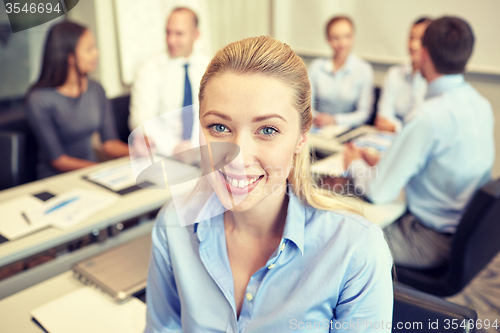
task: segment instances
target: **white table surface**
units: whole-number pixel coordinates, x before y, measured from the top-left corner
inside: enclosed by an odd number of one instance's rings
[[[3,333],[40,333],[44,331],[31,320],[30,311],[46,303],[75,290],[85,287],[82,283],[73,277],[71,270],[38,284],[15,294],[0,301],[0,331]]]
[[[170,199],[170,192],[166,189],[141,189],[122,196],[119,200],[106,209],[93,215],[84,221],[66,230],[62,230],[52,227],[47,228],[21,238],[0,244],[0,267],[22,259],[90,233],[94,229],[101,229],[159,208]],[[56,194],[63,193],[77,187],[99,191],[109,192],[109,190],[86,180],[81,177],[96,170],[114,165],[129,163],[129,159],[127,157],[110,161],[87,168],[55,176],[9,189],[0,192],[0,202],[21,195],[29,193],[33,194],[46,191]]]

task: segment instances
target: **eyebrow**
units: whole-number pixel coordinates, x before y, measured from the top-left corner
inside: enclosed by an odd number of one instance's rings
[[[272,118],[278,118],[286,122],[287,122],[286,119],[281,116],[277,114],[270,114],[268,115],[267,115],[256,117],[252,119],[252,122],[259,122]],[[202,116],[204,117],[210,115],[218,116],[219,117],[228,121],[232,121],[231,117],[228,116],[222,113],[215,111],[216,110],[212,110],[207,112]]]

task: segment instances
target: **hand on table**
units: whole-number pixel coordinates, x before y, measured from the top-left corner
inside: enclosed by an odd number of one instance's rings
[[[344,168],[347,170],[350,164],[355,160],[363,158],[362,151],[351,142],[349,142],[344,145]]]
[[[395,124],[388,119],[386,118],[381,116],[377,116],[375,120],[375,125],[378,130],[390,132],[395,132],[396,128]]]
[[[334,125],[335,123],[334,117],[332,115],[324,113],[318,113],[314,119],[313,118],[313,123],[315,126],[320,128],[323,127],[331,125]]]
[[[362,159],[366,161],[366,163],[372,167],[378,163],[381,154],[370,149],[364,149],[356,147],[352,142],[350,142],[344,145],[344,168],[347,169],[352,162],[357,159]]]
[[[365,161],[372,167],[376,165],[378,162],[380,158],[380,153],[374,149],[361,149],[362,156]]]

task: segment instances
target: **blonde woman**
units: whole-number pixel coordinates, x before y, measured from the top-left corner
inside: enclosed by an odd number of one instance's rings
[[[227,211],[187,227],[176,226],[177,215],[172,205],[160,212],[152,234],[153,244],[147,291],[147,332],[285,332],[308,328],[345,331],[391,331],[393,295],[391,273],[392,259],[381,229],[357,214],[344,198],[325,193],[313,185],[309,172],[309,152],[306,146],[308,132],[312,122],[310,85],[304,63],[288,46],[269,37],[255,37],[232,43],[218,51],[203,76],[199,91],[201,131],[207,143],[231,143],[239,146],[241,159],[236,159],[213,173],[210,183],[215,193],[204,205],[199,215],[210,216],[210,212]]]

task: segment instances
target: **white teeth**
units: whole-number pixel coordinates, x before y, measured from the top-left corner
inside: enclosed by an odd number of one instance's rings
[[[224,175],[226,179],[232,186],[240,188],[243,188],[250,185],[257,181],[260,177],[256,177],[252,179],[239,180],[233,179],[228,176]]]

